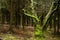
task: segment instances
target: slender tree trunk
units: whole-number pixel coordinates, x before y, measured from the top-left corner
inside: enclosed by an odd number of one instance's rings
[[[54,12],[54,20],[53,18],[54,24],[54,34],[56,34],[56,14]]]
[[[0,29],[3,25],[2,20],[2,14],[0,14]]]
[[[51,31],[52,25],[52,15],[49,21],[50,29]]]
[[[20,22],[21,25],[21,29],[22,27],[22,14],[21,17],[21,24]]]
[[[59,18],[60,14],[59,16],[59,11],[58,14],[58,21],[57,25],[58,23],[57,30],[57,34],[59,34],[59,26],[60,28],[59,21],[60,21]]]

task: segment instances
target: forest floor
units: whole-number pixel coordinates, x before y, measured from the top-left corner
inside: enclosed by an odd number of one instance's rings
[[[17,34],[13,33],[15,34],[11,33],[12,34],[7,33],[3,34],[2,32],[0,35],[0,39],[5,40],[40,40],[40,38],[38,39],[34,37],[34,28],[32,26],[31,28],[27,27],[27,29],[26,27],[23,33],[24,34]],[[50,32],[47,32],[46,31],[44,40],[60,40],[60,37],[57,37],[51,34]]]
[[[25,29],[23,30],[19,29],[21,30],[12,29],[15,31],[12,33],[7,32],[9,33],[0,33],[0,40],[2,39],[3,40],[35,40],[33,39],[34,37],[34,28],[30,26],[29,27],[25,27]]]
[[[25,37],[12,34],[0,34],[0,39],[5,40],[41,40],[33,37]],[[54,37],[50,35],[47,36],[47,34],[44,40],[60,40],[60,38],[58,37]]]
[[[53,35],[53,33],[47,32],[46,31],[45,40],[60,40],[60,35]]]

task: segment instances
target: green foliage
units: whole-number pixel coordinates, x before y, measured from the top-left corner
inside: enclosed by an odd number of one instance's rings
[[[44,34],[40,28],[40,24],[39,26],[37,23],[35,31],[35,36],[37,37],[44,38]]]

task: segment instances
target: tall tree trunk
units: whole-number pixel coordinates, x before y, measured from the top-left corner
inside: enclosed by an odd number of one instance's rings
[[[58,12],[58,19],[57,23],[58,21],[57,25],[58,23],[57,30],[57,34],[59,34],[59,29],[60,27],[59,20],[60,22],[59,18],[60,14],[59,16],[59,9]]]
[[[54,26],[54,34],[56,34],[56,14],[54,12],[54,20],[53,18],[54,24],[53,22]]]
[[[52,15],[49,21],[50,29],[51,31],[52,25]]]
[[[22,27],[22,14],[21,17],[21,24],[20,22],[21,25],[21,29]]]

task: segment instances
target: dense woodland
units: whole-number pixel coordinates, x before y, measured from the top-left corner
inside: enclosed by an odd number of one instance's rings
[[[27,37],[30,38],[32,37],[33,38],[29,40],[31,40],[35,39],[34,40],[36,39],[37,40],[59,40],[59,38],[53,39],[54,38],[50,39],[49,38],[49,36],[52,35],[55,37],[60,37],[60,0],[0,0],[0,34],[10,34],[21,35],[24,37],[20,40],[27,40],[29,39],[26,39]]]

